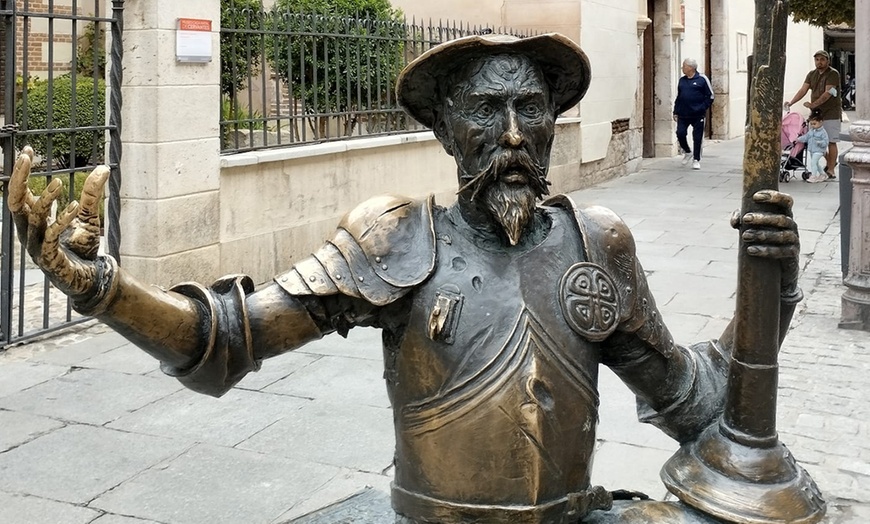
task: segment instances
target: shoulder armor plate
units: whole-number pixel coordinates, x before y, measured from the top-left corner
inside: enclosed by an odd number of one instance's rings
[[[601,206],[578,206],[568,195],[556,195],[547,200],[544,205],[556,206],[571,210],[582,235],[584,250],[588,261],[604,268],[614,280],[620,300],[620,318],[630,318],[635,305],[635,299],[637,295],[636,261],[636,246],[632,235],[628,227],[616,213],[609,209]]]
[[[408,292],[410,288],[424,281],[433,272],[435,263],[435,235],[432,214],[433,198],[422,201],[389,195],[369,199],[346,215],[341,221],[334,237],[315,253],[295,264],[292,270],[276,278],[277,283],[291,294],[324,296],[338,293],[364,299],[375,305],[386,305]]]

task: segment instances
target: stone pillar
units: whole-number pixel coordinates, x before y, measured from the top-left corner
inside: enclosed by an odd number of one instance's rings
[[[219,138],[220,76],[219,44],[220,0],[126,0],[124,8],[124,31],[122,139],[123,143],[121,197],[121,265],[135,276],[147,282],[164,286],[186,280],[209,281],[218,276],[220,260],[219,233],[220,218],[219,195],[220,175]],[[207,19],[212,21],[213,61],[203,64],[180,63],[175,60],[177,18]]]
[[[845,156],[845,160],[852,169],[852,191],[848,270],[844,283],[847,289],[842,298],[842,317],[839,327],[849,329],[859,329],[870,331],[870,89],[866,89],[870,84],[870,0],[856,0],[855,24],[856,84],[856,101],[857,117],[850,129],[851,138],[854,146]]]

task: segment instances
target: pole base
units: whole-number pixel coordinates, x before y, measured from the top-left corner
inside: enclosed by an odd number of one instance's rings
[[[712,424],[697,440],[683,445],[662,468],[661,477],[667,488],[685,504],[727,522],[747,524],[810,524],[820,521],[825,513],[826,505],[817,486],[804,469],[800,467],[785,446],[777,440],[773,447],[752,447],[736,442],[722,434],[719,424]]]
[[[842,296],[841,322],[837,325],[841,329],[846,329],[870,331],[870,289],[862,289],[850,287]]]

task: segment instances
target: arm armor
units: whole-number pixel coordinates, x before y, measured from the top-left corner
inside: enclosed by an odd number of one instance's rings
[[[332,239],[312,255],[300,261],[288,272],[278,276],[275,281],[288,295],[264,308],[256,306],[263,303],[255,293],[247,305],[259,309],[285,309],[281,317],[271,317],[253,322],[262,332],[251,333],[251,323],[244,298],[254,290],[249,277],[225,277],[208,289],[198,284],[183,284],[172,289],[201,303],[215,322],[211,323],[208,343],[199,362],[191,368],[183,370],[164,365],[164,372],[177,377],[186,386],[197,391],[217,396],[227,391],[247,373],[259,369],[261,357],[292,349],[320,336],[328,327],[336,326],[341,333],[360,321],[353,306],[345,311],[343,297],[352,297],[351,304],[383,306],[406,294],[411,288],[429,276],[433,270],[435,257],[431,201],[421,202],[386,195],[369,200],[344,217]],[[264,315],[262,311],[252,309],[249,315]],[[328,319],[334,314],[341,316],[340,320]]]
[[[195,391],[217,397],[227,392],[249,372],[259,370],[260,362],[254,355],[250,325],[244,298],[255,290],[252,280],[246,276],[228,276],[220,279],[209,288],[197,283],[182,283],[170,289],[195,301],[201,305],[205,313],[204,325],[207,330],[200,359],[191,367],[181,369],[163,362],[161,368],[163,372],[178,379],[183,385]]]
[[[634,334],[651,348],[667,357],[673,354],[675,345],[672,336],[662,321],[654,300],[649,290],[644,271],[637,258],[634,240],[629,228],[612,210],[599,206],[578,207],[567,195],[558,195],[546,201],[545,205],[556,205],[573,211],[582,239],[587,261],[602,267],[614,281],[619,306],[617,331]]]
[[[547,203],[573,209],[582,236],[587,260],[605,269],[615,283],[619,306],[619,322],[615,332],[602,343],[601,362],[613,369],[636,395],[639,420],[654,424],[670,436],[682,442],[691,439],[722,413],[729,357],[718,343],[708,342],[696,344],[689,348],[677,346],[662,319],[648,286],[644,271],[637,258],[634,240],[626,224],[611,210],[599,206],[577,207],[567,196],[556,196]]]
[[[293,268],[275,279],[284,290],[295,296],[327,296],[340,294],[364,300],[374,306],[383,306],[392,303],[430,276],[434,269],[436,251],[432,211],[432,197],[423,202],[390,195],[369,199],[344,217],[332,239],[312,255],[295,264]]]

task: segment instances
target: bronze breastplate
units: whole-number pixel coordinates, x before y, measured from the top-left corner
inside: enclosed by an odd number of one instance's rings
[[[437,214],[438,256],[435,273],[415,293],[409,325],[399,350],[387,360],[388,374],[401,379],[387,384],[394,407],[397,441],[394,502],[404,514],[431,511],[405,499],[427,499],[425,506],[511,506],[535,508],[588,488],[597,419],[597,345],[577,334],[566,322],[560,302],[560,284],[568,269],[584,259],[580,236],[572,217],[562,209],[546,208],[553,225],[547,237],[535,247],[518,254],[484,251],[462,235],[446,213]],[[416,515],[424,520],[432,515]]]

